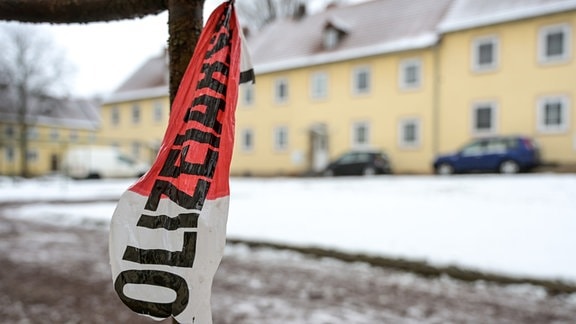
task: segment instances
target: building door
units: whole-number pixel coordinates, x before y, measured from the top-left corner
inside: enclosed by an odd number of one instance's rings
[[[50,159],[50,171],[58,171],[59,169],[59,163],[57,154],[51,154]]]
[[[319,172],[323,170],[329,162],[328,137],[327,128],[325,124],[316,124],[311,127],[309,132],[310,136],[310,145],[311,169],[315,172]]]

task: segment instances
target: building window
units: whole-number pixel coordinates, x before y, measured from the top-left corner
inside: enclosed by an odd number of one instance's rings
[[[287,150],[288,146],[288,131],[287,127],[281,126],[276,128],[275,127],[273,136],[274,140],[274,147],[276,151],[283,151]]]
[[[316,72],[311,75],[310,90],[312,99],[323,99],[327,97],[328,89],[328,77],[327,73],[323,72]]]
[[[27,130],[27,138],[33,140],[35,140],[39,138],[39,133],[38,128],[33,126],[29,126]]]
[[[140,107],[138,104],[134,104],[132,107],[132,123],[135,124],[139,124],[140,122],[141,116],[141,112]]]
[[[400,120],[398,126],[398,143],[400,147],[405,148],[411,148],[418,147],[420,144],[421,135],[420,126],[420,120],[416,118],[406,118]]]
[[[111,124],[114,126],[118,125],[120,122],[120,115],[118,106],[112,106],[111,109]]]
[[[569,24],[557,24],[559,25],[554,25],[542,27],[539,31],[539,43],[538,47],[539,61],[542,63],[547,63],[560,62],[569,59],[571,50],[571,28]]]
[[[12,146],[8,146],[6,147],[5,148],[5,158],[7,162],[14,162],[15,160],[15,151],[13,147]]]
[[[132,154],[135,158],[139,158],[141,153],[141,148],[142,146],[140,142],[133,142],[132,145]]]
[[[50,138],[52,141],[56,141],[58,140],[60,135],[59,133],[59,129],[55,128],[52,128],[50,131]]]
[[[26,156],[27,161],[31,162],[35,162],[38,161],[38,151],[35,149],[30,149],[25,153],[27,153]]]
[[[288,82],[286,79],[282,78],[283,79],[277,79],[275,83],[275,101],[279,103],[287,102],[288,98]]]
[[[499,59],[499,41],[497,37],[493,36],[485,36],[474,39],[472,46],[472,69],[475,71],[488,71],[497,68]]]
[[[76,130],[70,130],[69,137],[71,142],[75,142],[77,141],[79,136],[78,135],[78,131]]]
[[[356,94],[365,94],[370,92],[370,81],[371,83],[370,69],[367,67],[360,67],[353,70],[353,92]]]
[[[249,106],[253,105],[255,98],[255,88],[253,84],[251,83],[245,83],[241,85],[240,86],[242,97],[242,104],[245,106]]]
[[[352,147],[359,148],[365,147],[369,145],[370,141],[370,128],[368,122],[357,122],[352,125]]]
[[[323,43],[324,49],[325,49],[329,50],[334,48],[338,45],[340,32],[335,28],[330,26],[326,27],[323,33]]]
[[[496,104],[492,102],[483,102],[479,103],[475,103],[472,107],[471,117],[472,123],[472,133],[476,135],[489,134],[494,134],[496,131],[496,120],[497,111]]]
[[[4,133],[5,131],[6,138],[10,139],[15,137],[15,130],[13,126],[11,125],[6,125],[5,128]]]
[[[400,62],[399,84],[402,89],[412,89],[419,88],[421,83],[421,66],[422,64],[420,59],[416,59],[405,59]]]
[[[97,141],[97,137],[96,132],[91,131],[90,133],[89,131],[88,137],[88,141],[91,143],[95,143]]]
[[[547,97],[539,99],[537,110],[537,127],[540,132],[551,133],[558,133],[567,131],[569,127],[569,101],[567,97],[563,96],[555,96],[553,97]]]
[[[154,102],[153,107],[153,118],[154,122],[162,122],[163,118],[164,108],[161,102]]]
[[[243,151],[252,151],[254,148],[254,134],[252,129],[243,129],[241,133],[240,140],[241,138],[241,146]]]

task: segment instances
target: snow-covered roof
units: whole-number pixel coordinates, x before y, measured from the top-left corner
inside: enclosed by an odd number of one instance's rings
[[[71,128],[95,130],[100,126],[100,120],[98,108],[98,103],[92,100],[67,98],[58,98],[46,96],[30,96],[28,99],[28,111],[26,117],[26,122],[42,125]],[[0,120],[7,122],[18,122],[19,118],[17,99],[15,92],[7,88],[2,88],[0,92]]]
[[[576,0],[380,0],[373,0],[345,6],[331,6],[325,11],[295,19],[285,19],[274,22],[248,37],[248,44],[256,73],[266,73],[360,58],[396,52],[429,47],[437,44],[444,33],[557,13],[576,9]],[[166,52],[147,61],[118,88],[104,103],[111,103],[150,98],[168,95],[168,70]],[[327,26],[331,26],[343,32],[336,46],[328,48],[324,46],[323,37]]]
[[[572,10],[576,10],[576,0],[454,0],[453,4],[447,14],[445,18],[438,27],[439,32],[443,33],[495,24],[557,13]]]
[[[285,19],[269,25],[258,34],[252,35],[248,41],[256,73],[264,73],[278,70],[332,62],[386,53],[433,46],[437,40],[436,27],[449,7],[451,0],[375,0],[348,6],[332,7],[323,12],[298,19]],[[322,37],[326,24],[332,24],[344,29],[347,35],[334,48],[328,49],[323,47]]]

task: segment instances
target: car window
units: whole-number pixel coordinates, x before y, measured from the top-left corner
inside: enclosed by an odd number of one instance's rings
[[[344,155],[339,159],[338,163],[343,164],[347,164],[354,163],[354,162],[356,159],[356,154],[352,153],[347,153],[349,154]]]
[[[486,153],[496,154],[501,153],[505,153],[507,150],[507,144],[508,140],[506,139],[492,139],[487,142],[486,149]]]
[[[474,142],[466,146],[461,150],[461,154],[465,156],[478,155],[482,154],[484,150],[485,142],[479,142],[481,141],[477,142]]]
[[[368,162],[371,160],[371,154],[369,153],[359,153],[357,156],[356,162],[361,162],[359,163]]]
[[[515,138],[507,138],[506,140],[505,138],[506,146],[509,149],[516,149],[519,143],[519,141]]]
[[[117,158],[119,161],[129,165],[131,165],[135,164],[135,161],[128,157],[124,155],[119,155]]]

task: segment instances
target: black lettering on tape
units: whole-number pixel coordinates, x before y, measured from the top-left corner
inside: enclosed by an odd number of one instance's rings
[[[175,217],[171,217],[166,215],[161,215],[155,216],[142,214],[139,219],[137,225],[139,227],[143,227],[152,229],[156,229],[163,228],[167,230],[172,231],[176,230],[180,228],[197,228],[199,215],[198,213],[182,213]]]
[[[180,146],[187,141],[191,140],[199,143],[208,144],[216,148],[218,148],[220,144],[220,139],[215,135],[211,133],[206,132],[196,129],[192,128],[186,130],[185,134],[178,134],[175,139],[173,144],[176,146]],[[190,113],[188,111],[187,115]]]
[[[155,182],[150,194],[145,205],[145,210],[155,211],[157,210],[161,196],[164,194],[171,200],[183,208],[201,210],[211,183],[202,179],[198,179],[195,188],[194,194],[191,196],[185,192],[180,190],[173,184],[165,180],[161,180],[157,179]]]
[[[190,163],[184,160],[188,153],[190,146],[186,146],[182,150],[172,149],[169,153],[168,157],[159,174],[162,176],[176,178],[181,174],[196,175],[206,177],[211,179],[213,176],[218,158],[218,152],[211,149],[209,149],[202,164],[196,163]],[[177,166],[177,161],[179,162]]]
[[[127,246],[124,252],[123,260],[135,262],[141,264],[151,264],[172,266],[179,267],[192,268],[194,261],[196,246],[197,232],[185,232],[183,239],[183,246],[181,251],[176,251],[174,252],[161,249],[142,249],[131,246]]]
[[[196,89],[201,89],[208,88],[213,90],[222,95],[226,94],[227,87],[225,83],[220,82],[220,80],[214,78],[215,73],[219,73],[228,78],[229,72],[229,66],[224,62],[216,61],[210,64],[204,63],[202,67],[202,71],[204,74],[204,78],[199,81],[197,85]]]
[[[217,98],[207,95],[203,95],[194,99],[192,108],[187,115],[185,122],[192,121],[190,120],[196,121],[212,129],[220,136],[222,129],[222,125],[217,119],[218,110],[225,111],[226,102],[225,100]],[[193,108],[201,105],[206,106],[205,112],[201,112]]]
[[[136,313],[148,315],[160,318],[166,318],[172,315],[176,316],[183,312],[188,304],[189,298],[189,293],[186,281],[181,277],[175,274],[169,272],[154,270],[127,270],[120,273],[116,278],[114,285],[116,291],[123,303]],[[132,299],[124,294],[124,286],[127,284],[140,284],[149,285],[167,288],[172,290],[176,293],[176,297],[174,301],[170,303],[159,303],[141,300]]]

